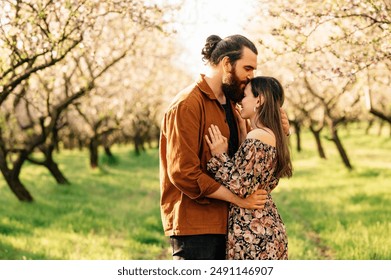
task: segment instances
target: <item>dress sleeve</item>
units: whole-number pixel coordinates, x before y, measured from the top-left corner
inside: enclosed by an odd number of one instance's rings
[[[267,146],[266,146],[260,141],[256,139],[246,139],[232,158],[230,158],[226,153],[214,156],[209,161],[207,167],[209,172],[214,173],[215,179],[226,187],[232,192],[241,197],[246,197],[252,194],[258,188],[259,184],[257,179],[262,173],[266,164],[270,159],[270,153]]]

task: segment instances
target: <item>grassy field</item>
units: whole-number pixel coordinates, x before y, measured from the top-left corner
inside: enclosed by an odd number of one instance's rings
[[[290,255],[290,259],[334,259],[351,260],[386,259],[391,260],[391,240],[389,236],[391,229],[391,139],[385,135],[380,137],[364,135],[362,130],[352,128],[348,131],[342,131],[341,137],[354,167],[354,171],[349,171],[343,166],[335,147],[333,143],[324,140],[328,160],[323,160],[315,156],[316,147],[309,134],[305,135],[304,150],[301,154],[294,152],[294,177],[288,180],[282,180],[279,187],[274,196],[287,228],[288,234]]]
[[[0,259],[71,259],[75,260],[86,259],[156,259],[167,258],[167,240],[162,234],[159,205],[159,182],[157,150],[150,150],[141,157],[136,157],[131,149],[126,147],[117,147],[113,150],[118,158],[118,165],[102,164],[101,169],[91,170],[88,166],[88,156],[87,152],[65,151],[58,156],[60,167],[71,182],[70,186],[57,185],[45,169],[27,164],[23,170],[23,181],[36,200],[33,204],[20,203],[5,185],[4,181],[0,181]],[[101,161],[108,161],[103,157]]]
[[[158,154],[156,148],[137,158],[130,147],[115,147],[113,151],[117,155],[118,165],[108,165],[105,157],[101,158],[101,169],[91,170],[88,166],[88,156],[86,151],[63,151],[57,158],[61,168],[73,184],[69,186],[58,186],[45,169],[27,164],[23,169],[22,180],[35,199],[34,204],[19,203],[5,184],[4,179],[0,178],[0,259],[114,259],[170,259],[167,238],[163,236],[160,220],[159,203]],[[365,136],[362,130],[352,128],[349,133],[345,131],[340,134],[355,169],[350,172],[344,168],[332,143],[324,141],[328,160],[322,160],[317,157],[313,140],[309,134],[304,134],[303,145],[304,151],[300,153],[293,151],[295,175],[290,180],[283,179],[274,193],[274,198],[287,227],[290,259],[391,259],[391,183],[391,139],[387,136]]]

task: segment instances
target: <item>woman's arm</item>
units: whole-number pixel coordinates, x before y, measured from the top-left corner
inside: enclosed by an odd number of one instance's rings
[[[232,192],[243,198],[248,196],[253,193],[258,189],[257,178],[262,172],[264,164],[263,163],[263,159],[268,155],[266,155],[261,143],[256,143],[256,139],[249,139],[243,143],[233,158],[229,158],[224,149],[226,140],[221,137],[221,133],[219,132],[217,127],[212,127],[209,132],[210,136],[205,138],[211,150],[213,156],[208,163],[207,167],[210,172],[214,173],[215,179],[222,184]]]

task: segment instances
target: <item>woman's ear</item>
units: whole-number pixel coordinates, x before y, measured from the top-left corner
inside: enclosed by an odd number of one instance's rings
[[[259,98],[257,100],[257,108],[258,108],[264,104],[264,96],[263,95],[259,95]]]

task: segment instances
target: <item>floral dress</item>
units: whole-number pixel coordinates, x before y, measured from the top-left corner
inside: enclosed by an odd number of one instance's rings
[[[270,145],[264,143],[257,139],[248,138],[241,145],[235,155],[231,158],[225,153],[212,157],[207,164],[208,171],[214,174],[215,179],[240,197],[244,198],[250,195],[257,189],[265,189],[268,193],[266,203],[264,209],[260,210],[253,210],[241,208],[231,203],[229,209],[229,215],[227,249],[227,259],[259,259],[263,260],[272,259],[288,259],[288,242],[285,227],[270,193],[277,185],[279,180],[274,176],[276,165],[276,148]]]

